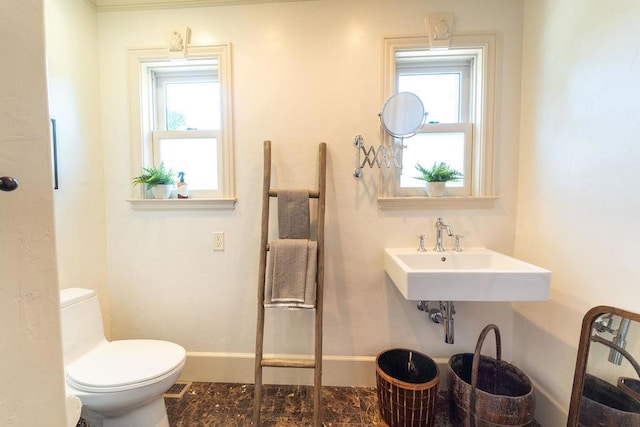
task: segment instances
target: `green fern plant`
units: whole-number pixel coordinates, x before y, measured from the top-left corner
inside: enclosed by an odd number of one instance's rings
[[[151,187],[158,185],[170,185],[175,183],[175,175],[171,169],[167,170],[166,169],[162,161],[157,168],[152,166],[147,168],[142,167],[144,173],[139,176],[135,177],[132,181],[134,185],[142,184],[146,184]]]
[[[420,172],[420,175],[414,177],[417,179],[429,182],[442,182],[455,181],[463,177],[462,173],[450,167],[444,162],[439,162],[441,163],[434,162],[431,168],[428,169],[417,163],[415,167],[418,172]]]

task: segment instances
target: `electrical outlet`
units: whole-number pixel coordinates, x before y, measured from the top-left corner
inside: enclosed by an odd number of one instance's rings
[[[223,251],[224,249],[224,233],[222,232],[214,232],[213,235],[213,249],[217,251]]]

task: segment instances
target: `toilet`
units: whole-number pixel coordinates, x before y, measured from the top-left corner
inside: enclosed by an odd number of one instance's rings
[[[186,353],[183,347],[167,341],[137,339],[108,342],[104,336],[103,323],[98,298],[93,290],[77,288],[60,290],[62,339],[67,394],[77,396],[82,404],[82,415],[92,427],[169,427],[163,395],[177,380],[185,363]]]

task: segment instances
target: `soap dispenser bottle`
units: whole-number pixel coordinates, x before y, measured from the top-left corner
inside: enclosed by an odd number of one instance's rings
[[[177,184],[177,197],[180,199],[184,199],[188,198],[188,186],[186,182],[184,181],[184,177],[185,173],[183,172],[179,172],[178,175],[179,181]]]

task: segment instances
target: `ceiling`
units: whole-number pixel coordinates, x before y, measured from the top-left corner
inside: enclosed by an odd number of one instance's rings
[[[284,2],[307,1],[311,0],[85,0],[95,6],[98,12],[159,9],[194,7],[217,6],[223,6],[245,4],[272,3]]]

